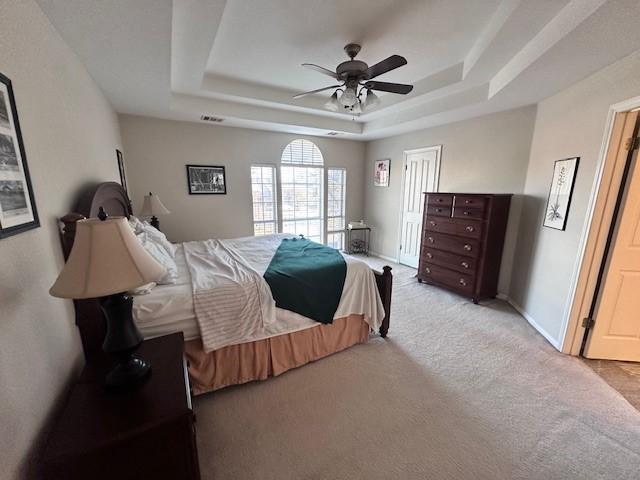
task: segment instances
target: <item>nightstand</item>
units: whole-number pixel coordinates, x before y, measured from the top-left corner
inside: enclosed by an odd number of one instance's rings
[[[149,380],[132,391],[116,393],[104,390],[104,377],[110,366],[108,361],[96,362],[85,367],[78,381],[72,388],[67,401],[51,432],[44,454],[44,471],[46,480],[101,479],[200,479],[194,423],[184,349],[184,341],[182,332],[145,341],[137,352],[152,363],[152,372]]]

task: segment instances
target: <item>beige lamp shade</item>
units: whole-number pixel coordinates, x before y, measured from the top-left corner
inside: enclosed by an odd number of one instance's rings
[[[150,191],[149,195],[145,195],[142,208],[140,212],[140,216],[155,216],[165,214],[169,214],[170,212],[163,204],[157,195],[153,195]]]
[[[140,242],[135,236],[125,217],[110,217],[103,221],[94,218],[77,221],[74,243],[67,262],[50,291],[51,296],[78,299],[101,297],[126,291],[157,280],[166,273],[164,268],[148,254]]]

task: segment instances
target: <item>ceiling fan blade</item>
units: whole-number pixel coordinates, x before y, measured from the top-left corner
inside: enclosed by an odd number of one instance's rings
[[[322,88],[310,91],[305,92],[298,94],[293,97],[295,99],[300,98],[304,96],[336,88],[343,86],[342,84],[337,84],[339,85],[335,85]]]
[[[392,83],[376,81],[369,81],[364,84],[365,88],[373,90],[388,92],[398,94],[407,94],[412,91],[413,87],[412,85],[404,84]]]
[[[403,57],[398,55],[392,55],[386,59],[368,68],[365,72],[365,79],[371,79],[376,77],[387,72],[407,64],[407,60]]]
[[[306,67],[329,76],[335,79],[339,79],[339,78],[336,72],[330,70],[315,64],[307,63],[303,63],[302,66]]]

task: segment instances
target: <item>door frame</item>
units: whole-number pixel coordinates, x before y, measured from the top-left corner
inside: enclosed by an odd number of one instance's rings
[[[582,319],[590,309],[594,299],[598,274],[605,259],[603,253],[604,243],[614,220],[607,213],[610,206],[603,198],[617,197],[622,185],[615,183],[611,165],[615,158],[608,157],[609,148],[617,142],[624,142],[623,129],[614,133],[614,121],[617,114],[628,112],[640,108],[640,95],[612,105],[609,108],[592,188],[588,204],[586,220],[584,224],[578,251],[578,258],[572,275],[570,291],[563,318],[561,345],[561,352],[576,356],[580,354],[586,329],[582,325]]]
[[[439,192],[440,169],[442,152],[442,144],[432,146],[416,148],[403,151],[402,173],[400,195],[400,211],[398,229],[396,253],[395,263],[400,263],[400,259],[402,239],[402,227],[404,215],[404,204],[405,180],[407,169],[407,156],[411,154],[426,152],[435,150],[436,154],[435,191]]]

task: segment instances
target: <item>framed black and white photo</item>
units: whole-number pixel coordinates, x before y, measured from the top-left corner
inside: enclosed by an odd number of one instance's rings
[[[40,226],[33,194],[14,96],[11,81],[0,73],[0,238],[11,236]]]
[[[116,149],[116,153],[119,173],[120,177],[120,181],[122,186],[124,190],[127,194],[128,196],[128,192],[126,178],[126,174],[122,152],[120,150]]]
[[[227,194],[226,185],[225,166],[186,165],[188,182],[189,194]]]
[[[374,186],[389,187],[390,169],[390,159],[384,159],[382,160],[378,160],[374,162]]]
[[[548,199],[545,212],[544,226],[560,230],[565,230],[567,221],[567,217],[571,201],[579,161],[579,157],[575,157],[555,161],[552,180]]]

